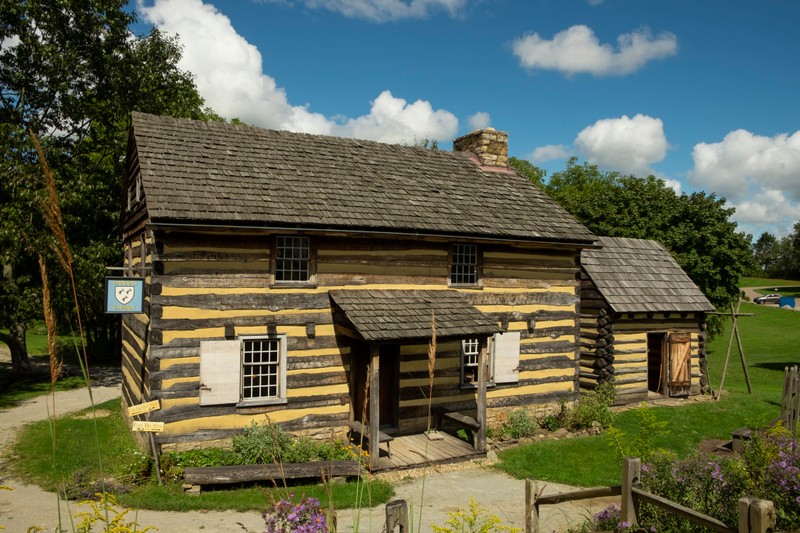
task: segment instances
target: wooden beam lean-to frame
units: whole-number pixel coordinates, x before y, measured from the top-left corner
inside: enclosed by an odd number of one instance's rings
[[[747,387],[748,393],[752,394],[752,389],[746,362],[745,355],[738,329],[738,323],[737,318],[741,316],[753,316],[753,313],[740,313],[741,299],[737,304],[735,311],[732,303],[730,306],[730,314],[732,322],[731,334],[729,340],[719,388],[716,392],[711,391],[716,401],[720,399],[723,389],[727,371],[734,336],[736,340]],[[728,313],[713,313],[711,314],[726,315]]]

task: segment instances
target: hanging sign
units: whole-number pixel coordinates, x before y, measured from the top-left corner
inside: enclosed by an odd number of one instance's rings
[[[106,277],[105,282],[105,312],[111,314],[142,313],[144,297],[144,278],[122,277]]]
[[[158,399],[148,402],[128,407],[128,415],[133,416],[143,414],[160,409],[160,404]]]
[[[132,424],[132,431],[152,432],[156,433],[164,430],[164,422],[136,421],[135,421]]]

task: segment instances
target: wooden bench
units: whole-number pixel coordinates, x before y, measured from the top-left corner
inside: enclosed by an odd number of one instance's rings
[[[313,461],[304,463],[266,464],[205,467],[188,467],[184,469],[184,480],[186,484],[194,486],[242,483],[256,481],[278,481],[288,479],[321,478],[351,476],[359,475],[361,466],[358,461]]]
[[[370,437],[369,428],[364,426],[360,421],[350,421],[348,424],[352,433],[360,436],[364,440],[368,441]],[[390,442],[395,438],[383,432],[378,431],[378,439],[379,443],[386,443],[388,458],[392,457],[390,446]]]
[[[478,431],[480,428],[480,424],[473,418],[443,406],[433,407],[434,420],[436,428],[441,429],[442,422],[446,419],[454,422],[461,426],[465,427],[474,431]]]

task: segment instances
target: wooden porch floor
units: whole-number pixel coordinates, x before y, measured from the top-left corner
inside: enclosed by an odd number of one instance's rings
[[[389,459],[385,444],[381,445],[381,453],[376,465],[372,468],[372,472],[407,469],[424,466],[424,465],[449,463],[484,457],[486,453],[475,450],[472,445],[452,435],[442,432],[435,433],[442,439],[430,439],[424,434],[418,434],[395,437],[390,444],[392,455]]]

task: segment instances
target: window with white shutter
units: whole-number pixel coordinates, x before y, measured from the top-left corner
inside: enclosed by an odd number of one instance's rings
[[[200,405],[238,404],[255,405],[282,403],[286,401],[286,335],[242,337],[236,340],[216,341],[200,341]]]

